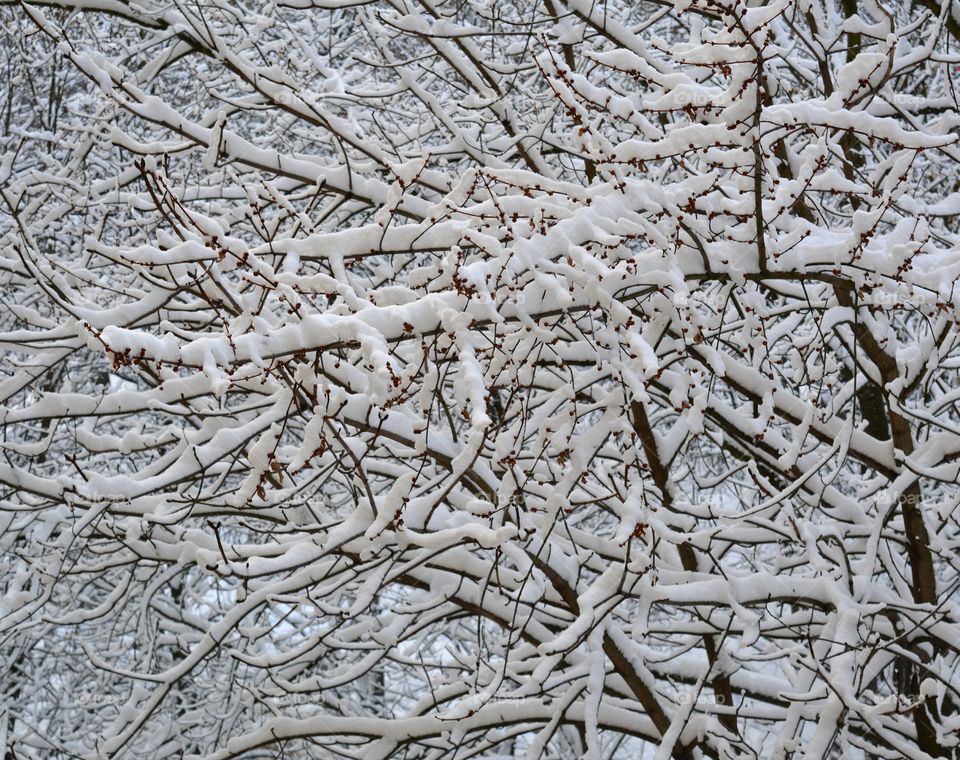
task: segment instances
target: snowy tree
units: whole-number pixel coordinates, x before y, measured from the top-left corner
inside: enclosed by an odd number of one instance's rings
[[[0,279],[0,643],[0,745],[5,757],[204,758],[919,758],[960,756],[960,304],[953,289],[960,278],[960,5],[953,0],[677,0],[673,3],[621,0],[289,0],[200,3],[43,0],[0,7]]]

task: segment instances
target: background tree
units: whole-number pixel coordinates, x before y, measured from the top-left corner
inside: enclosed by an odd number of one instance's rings
[[[958,756],[958,367],[958,22],[956,3],[803,2],[436,2],[421,0],[159,3],[94,2],[13,3],[2,9],[2,63],[0,447],[0,645],[6,757],[384,757],[923,758]]]

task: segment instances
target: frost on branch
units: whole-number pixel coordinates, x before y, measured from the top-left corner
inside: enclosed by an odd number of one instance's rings
[[[957,758],[960,741],[958,578],[960,434],[957,326],[960,16],[950,4],[853,2],[483,2],[295,0],[196,4],[43,1],[0,8],[5,66],[0,147],[0,369],[0,642],[0,740],[5,758],[327,757]]]

